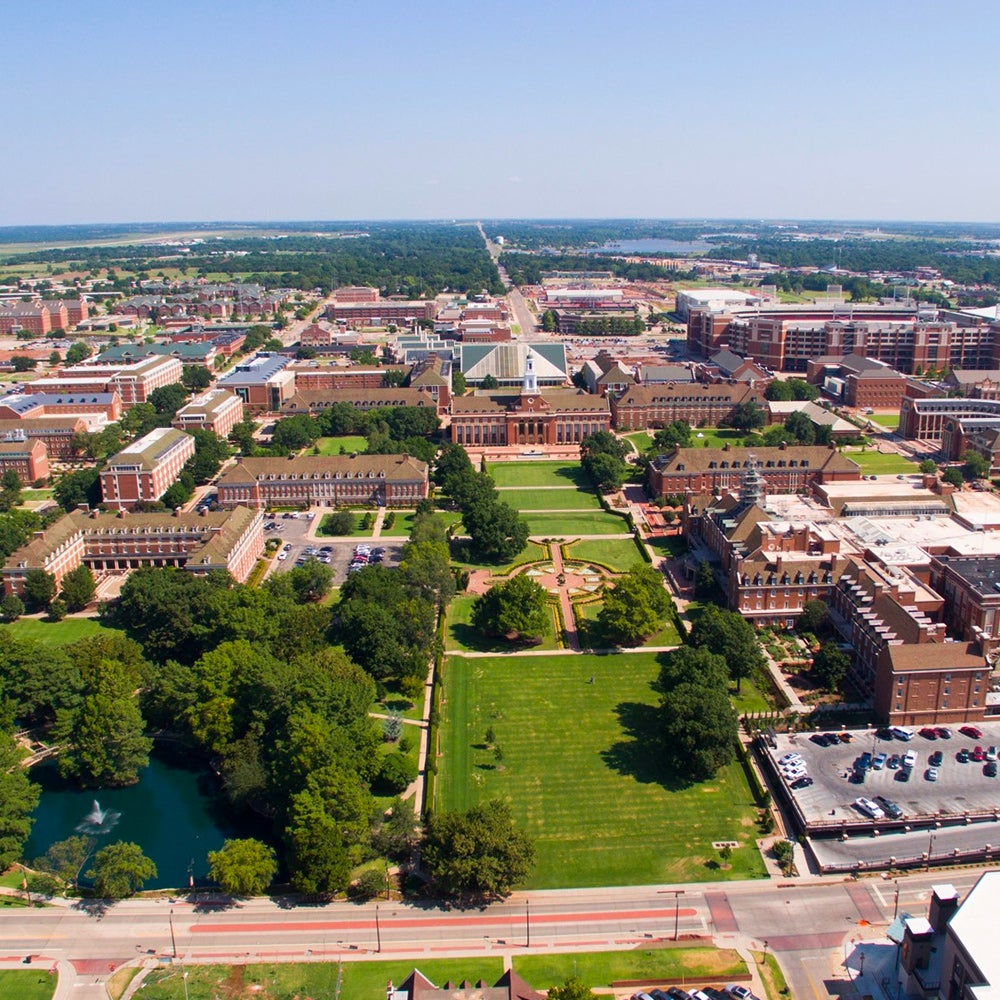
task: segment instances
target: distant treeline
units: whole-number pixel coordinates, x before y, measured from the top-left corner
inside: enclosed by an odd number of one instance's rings
[[[618,277],[633,281],[651,281],[665,278],[682,279],[694,277],[693,272],[666,271],[661,267],[647,263],[629,263],[609,257],[593,255],[503,253],[499,259],[502,266],[506,269],[511,280],[516,285],[536,285],[541,283],[543,273],[551,271],[608,271]]]

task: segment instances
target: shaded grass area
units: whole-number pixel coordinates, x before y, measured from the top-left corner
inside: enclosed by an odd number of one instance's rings
[[[602,600],[574,604],[581,644],[590,648],[609,648],[615,645],[604,633],[597,619],[603,606]],[[680,644],[681,640],[675,627],[667,620],[663,627],[643,641],[640,647],[654,647]]]
[[[387,528],[383,525],[381,537],[410,537],[416,515],[415,511],[396,511],[396,517],[392,527]],[[446,530],[453,525],[460,531],[461,514],[456,511],[449,512],[439,511],[432,515],[435,521],[441,524]]]
[[[455,597],[450,604],[447,611],[445,637],[445,648],[450,650],[507,653],[514,652],[526,647],[502,639],[486,636],[470,624],[473,605],[477,596],[468,594]],[[554,615],[550,606],[549,630],[540,643],[527,648],[552,650],[558,648],[556,639],[557,631]]]
[[[56,977],[48,975],[48,969],[37,968],[32,970],[0,970],[0,1000],[48,1000],[53,996],[56,985]]]
[[[418,964],[423,974],[436,983],[486,980],[491,984],[500,978],[503,970],[501,958],[477,957],[458,959],[432,959],[366,962],[279,964],[251,964],[243,966],[188,966],[187,988],[189,1000],[216,1000],[223,997],[232,999],[257,996],[273,998],[338,997],[342,1000],[371,1000],[385,995],[387,980],[400,984]],[[185,997],[183,980],[178,967],[153,970],[144,980],[142,994],[144,1000],[173,1000]]]
[[[495,463],[486,467],[496,487],[572,486],[588,489],[591,485],[588,477],[578,462],[528,462]]]
[[[499,499],[520,511],[600,510],[600,501],[593,492],[570,488],[566,489],[504,490],[499,491]]]
[[[604,656],[588,654],[468,658],[448,657],[443,672],[442,724],[434,808],[459,810],[493,796],[509,799],[518,824],[536,841],[537,863],[528,887],[560,887],[643,884],[762,877],[765,868],[754,846],[754,801],[738,762],[725,767],[714,780],[693,786],[659,764],[656,746],[658,697],[652,687],[662,662],[657,654],[636,652]],[[737,840],[728,872],[719,868],[712,841]],[[491,725],[505,756],[499,768],[485,745],[485,730]],[[672,817],[683,817],[683,822],[666,822]]]
[[[338,455],[342,453],[341,448],[348,454],[355,452],[362,453],[367,450],[367,438],[357,435],[348,435],[333,437],[322,437],[317,440],[315,445],[320,455]]]
[[[653,443],[653,437],[645,431],[639,431],[624,435],[625,439],[633,443],[640,453],[644,452],[651,448]]]
[[[683,535],[673,535],[669,536],[659,536],[647,538],[646,543],[653,551],[657,555],[664,557],[675,558],[684,556],[687,551],[687,543]]]
[[[572,560],[591,561],[599,563],[619,572],[624,572],[633,567],[646,563],[633,540],[612,538],[604,540],[590,539],[579,540],[566,547],[568,558]]]
[[[751,678],[742,678],[740,693],[735,692],[735,686],[731,690],[731,701],[738,714],[742,715],[748,713],[769,711],[775,707],[757,686]]]
[[[518,955],[513,958],[514,970],[536,989],[543,990],[560,985],[568,978],[575,975],[590,987],[610,987],[612,982],[624,980],[665,981],[684,978],[707,979],[721,982],[732,976],[747,973],[746,964],[735,950],[696,946],[676,946],[665,944],[660,947],[621,951],[578,953]],[[672,909],[672,900],[664,904],[666,919]]]
[[[531,537],[558,537],[567,538],[580,535],[611,534],[623,534],[628,532],[628,526],[624,518],[601,511],[595,511],[591,513],[541,514],[536,513],[524,515]]]
[[[330,529],[330,524],[333,514],[323,514],[316,530],[316,535],[320,537],[369,537],[372,535],[375,513],[372,512],[373,525],[363,530],[360,525],[365,513],[352,513],[354,520],[354,526],[351,532],[347,535],[336,535]]]
[[[918,472],[918,463],[897,453],[882,453],[871,449],[863,451],[859,448],[844,447],[843,454],[859,465],[863,473],[870,474],[912,474]]]
[[[30,639],[48,645],[55,646],[67,644],[106,631],[120,631],[106,628],[98,619],[88,618],[66,618],[58,622],[50,622],[35,618],[22,618],[13,623],[0,627],[0,638],[6,630],[19,638]]]

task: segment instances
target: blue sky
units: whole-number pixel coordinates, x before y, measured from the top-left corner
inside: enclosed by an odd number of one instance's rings
[[[105,221],[522,217],[716,217],[930,219],[1000,221],[1000,187],[997,183],[1000,7],[990,2],[738,2],[543,0],[318,1],[36,0],[7,5],[0,23],[0,91],[6,96],[0,168],[0,225]]]

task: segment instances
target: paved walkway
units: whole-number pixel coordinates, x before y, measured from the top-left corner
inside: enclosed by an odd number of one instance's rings
[[[556,580],[555,584],[563,623],[564,638],[570,652],[580,652],[580,640],[574,611],[569,593],[569,584],[564,573],[564,565],[561,545],[552,545],[551,550],[552,562]],[[557,582],[561,579],[562,583]]]
[[[373,527],[372,536],[373,539],[380,537],[386,515],[386,507],[379,507]]]

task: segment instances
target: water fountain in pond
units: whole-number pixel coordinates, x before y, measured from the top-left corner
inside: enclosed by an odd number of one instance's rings
[[[112,810],[103,810],[100,806],[99,802],[95,799],[89,812],[75,828],[77,832],[97,836],[109,833],[117,824],[121,816],[120,812]]]

